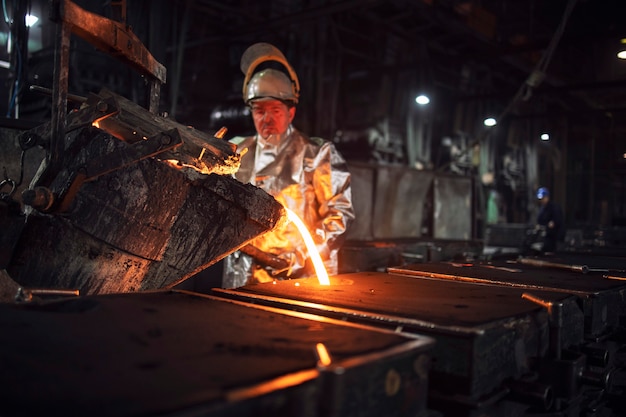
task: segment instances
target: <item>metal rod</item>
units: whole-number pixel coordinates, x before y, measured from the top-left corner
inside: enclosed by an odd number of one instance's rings
[[[53,90],[45,87],[35,85],[31,85],[29,88],[30,91],[35,92],[46,94],[46,95],[51,96],[53,95]],[[81,96],[67,93],[67,99],[75,102],[82,103],[86,102],[88,98]]]
[[[536,259],[519,257],[518,260],[519,263],[533,266],[542,267],[549,267],[569,270],[585,274],[589,272],[589,268],[585,265],[575,265],[563,264],[555,262],[552,262]]]

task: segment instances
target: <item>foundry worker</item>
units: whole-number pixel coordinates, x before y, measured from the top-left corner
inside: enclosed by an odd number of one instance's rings
[[[564,232],[563,215],[560,206],[550,199],[550,193],[548,189],[544,187],[540,187],[537,192],[537,198],[540,204],[540,208],[538,213],[536,222],[538,227],[544,228],[545,234],[543,237],[543,242],[541,251],[544,253],[552,253],[556,251],[557,247],[557,242],[562,239]]]
[[[351,193],[351,178],[345,161],[331,142],[304,134],[292,125],[299,96],[299,86],[296,74],[279,50],[267,43],[259,43],[248,48],[242,56],[241,69],[246,75],[243,88],[243,99],[250,110],[257,135],[232,140],[237,146],[237,152],[242,155],[240,168],[234,176],[241,182],[256,185],[274,197],[280,203],[294,212],[306,225],[318,249],[329,275],[337,274],[338,264],[337,254],[345,231],[354,218]],[[256,238],[240,251],[234,253],[225,258],[223,283],[224,287],[236,287],[250,283],[270,281],[276,279],[296,278],[315,275],[314,270],[307,261],[309,257],[304,241],[296,227],[291,221],[286,224]],[[280,266],[265,262],[264,257],[250,256],[250,247],[259,252],[282,261]],[[259,64],[269,61],[280,63],[287,71],[273,68],[259,69]]]

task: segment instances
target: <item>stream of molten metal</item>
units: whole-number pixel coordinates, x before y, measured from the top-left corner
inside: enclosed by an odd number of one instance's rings
[[[288,219],[294,223],[298,229],[304,240],[309,254],[313,263],[318,280],[320,285],[330,285],[329,277],[317,248],[310,234],[303,221],[291,210],[285,207]]]

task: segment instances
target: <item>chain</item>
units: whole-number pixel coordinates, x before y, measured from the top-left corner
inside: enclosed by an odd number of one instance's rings
[[[3,169],[4,179],[0,183],[0,194],[4,194],[1,190],[6,186],[10,186],[11,188],[10,192],[6,195],[11,198],[18,186],[20,186],[23,180],[24,171],[24,167],[25,151],[22,150],[20,160],[20,174],[18,182],[14,180],[8,176],[6,166]]]

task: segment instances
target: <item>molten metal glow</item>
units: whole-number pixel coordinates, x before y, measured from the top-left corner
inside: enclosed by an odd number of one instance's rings
[[[321,257],[309,232],[302,220],[292,211],[285,207],[288,219],[294,223],[298,229],[304,240],[310,257],[313,263],[320,286],[321,285],[330,285],[329,277],[322,260]]]
[[[112,115],[105,115],[105,116],[98,118],[92,121],[92,126],[96,127],[97,128],[101,128],[100,123],[102,121],[105,119],[106,119]]]
[[[317,343],[316,346],[316,352],[319,360],[319,364],[323,366],[329,366],[332,362],[330,355],[327,349],[323,343]]]

